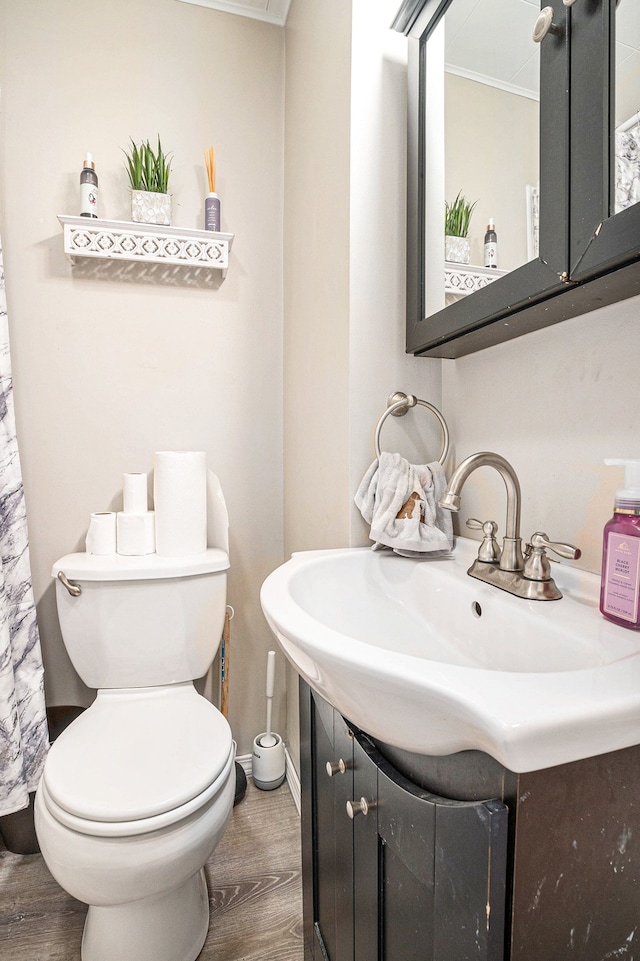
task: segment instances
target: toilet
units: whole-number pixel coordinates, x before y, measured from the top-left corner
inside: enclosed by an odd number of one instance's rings
[[[35,826],[41,850],[51,874],[68,893],[89,905],[80,952],[85,961],[195,961],[205,941],[209,923],[209,906],[204,867],[222,836],[233,805],[235,790],[235,760],[230,727],[220,712],[194,688],[193,680],[206,675],[219,646],[225,616],[228,552],[212,547],[201,554],[179,557],[69,554],[53,565],[59,621],[65,646],[76,670],[87,686],[98,689],[95,701],[52,744],[35,800]]]

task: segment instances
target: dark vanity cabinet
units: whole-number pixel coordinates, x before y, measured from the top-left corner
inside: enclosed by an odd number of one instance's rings
[[[516,775],[482,752],[468,751],[446,757],[417,756],[371,740],[301,682],[301,772],[305,961],[555,961],[602,961],[606,958],[640,961],[640,748],[635,747],[541,771]]]
[[[633,0],[579,0],[566,6],[564,0],[543,0],[541,6],[552,11],[552,26],[539,43],[539,253],[497,280],[450,305],[427,313],[429,215],[425,203],[428,173],[425,145],[434,142],[428,127],[427,74],[430,40],[447,11],[467,0],[404,0],[392,27],[408,36],[409,45],[408,105],[407,309],[407,353],[454,359],[640,293],[640,203],[615,212],[614,110],[616,99],[616,12],[632,10]],[[483,162],[477,151],[469,155],[469,165]],[[504,164],[508,164],[511,144],[504,142]],[[532,22],[538,13],[532,4]],[[497,52],[487,51],[488,61]]]
[[[386,760],[368,737],[353,727],[320,698],[302,684],[303,756],[303,845],[305,961],[475,961],[503,961],[507,830],[507,808],[498,800],[459,802],[432,794],[407,779]]]

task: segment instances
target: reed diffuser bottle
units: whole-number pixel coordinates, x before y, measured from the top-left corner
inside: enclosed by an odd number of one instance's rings
[[[216,181],[215,150],[211,146],[205,153],[205,161],[208,178],[209,192],[205,200],[205,230],[220,232],[220,201],[216,192]]]

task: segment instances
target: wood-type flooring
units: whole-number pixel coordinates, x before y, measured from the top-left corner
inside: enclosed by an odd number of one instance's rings
[[[287,784],[274,791],[262,793],[249,778],[246,797],[234,807],[225,835],[206,867],[211,911],[209,934],[197,961],[303,961],[300,847],[300,821]],[[62,890],[52,878],[40,854],[24,856],[8,853],[0,841],[0,958],[4,961],[80,961],[80,944],[87,907]]]

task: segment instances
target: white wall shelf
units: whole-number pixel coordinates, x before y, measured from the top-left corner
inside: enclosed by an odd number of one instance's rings
[[[75,216],[57,215],[64,232],[64,250],[73,264],[79,258],[96,258],[190,267],[218,268],[226,273],[229,257],[234,235],[211,231],[104,220]]]
[[[452,294],[460,296],[465,296],[475,292],[487,286],[507,272],[499,269],[472,265],[466,265],[449,262],[445,262],[445,294]]]

